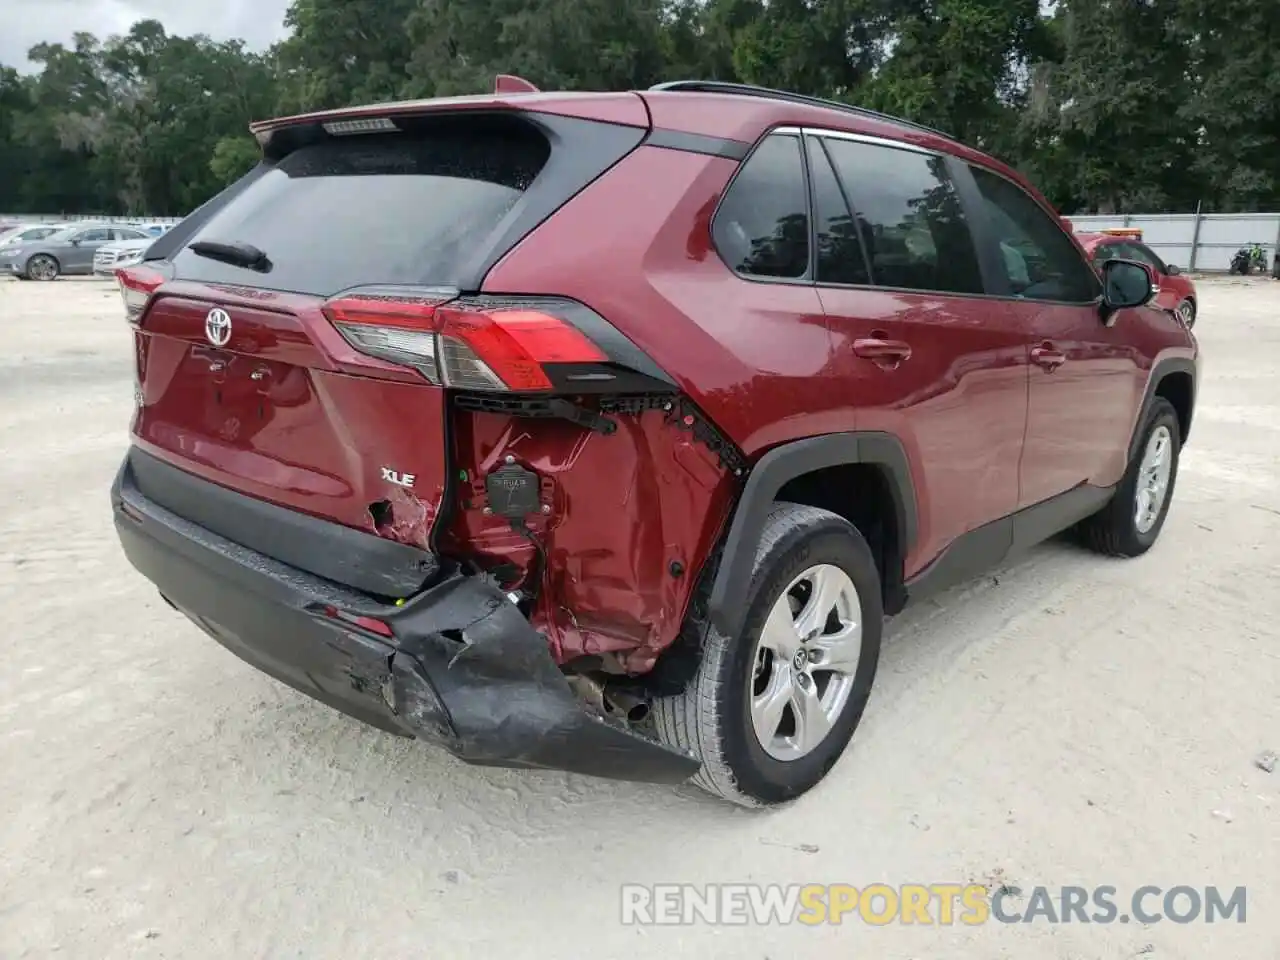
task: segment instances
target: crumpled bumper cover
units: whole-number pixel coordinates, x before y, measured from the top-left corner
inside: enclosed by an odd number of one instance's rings
[[[243,660],[321,702],[389,732],[435,742],[467,762],[486,765],[555,769],[621,780],[679,784],[699,768],[695,759],[608,723],[585,710],[550,655],[545,640],[497,587],[473,577],[451,576],[397,608],[293,568],[234,543],[180,517],[144,497],[133,482],[127,459],[112,486],[113,511],[119,539],[130,563],[156,585],[166,600]],[[370,617],[389,625],[393,636],[387,637],[351,624],[351,617]]]

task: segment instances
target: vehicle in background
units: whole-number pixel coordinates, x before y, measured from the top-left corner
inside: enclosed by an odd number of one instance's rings
[[[66,226],[61,224],[35,223],[12,225],[0,234],[0,249],[17,246],[23,243],[39,240],[47,237]]]
[[[0,274],[12,274],[20,279],[49,281],[63,275],[88,275],[92,273],[95,252],[106,243],[121,240],[146,239],[147,235],[139,229],[108,224],[77,223],[35,240],[0,249]]]
[[[167,232],[172,226],[172,224],[141,220],[128,221],[125,225],[142,231],[148,235],[153,237],[160,236]]]
[[[1135,228],[1077,234],[1076,236],[1097,269],[1110,259],[1136,260],[1149,266],[1154,270],[1157,278],[1157,291],[1153,301],[1154,305],[1177,314],[1189,329],[1195,325],[1198,308],[1198,298],[1194,282],[1178,266],[1167,263],[1143,241],[1141,231]]]
[[[935,130],[852,106],[756,87],[694,80],[623,93],[512,93],[499,81],[495,95],[367,105],[254,124],[262,162],[116,274],[138,375],[128,449],[111,490],[114,524],[127,559],[176,611],[256,668],[381,729],[437,743],[470,762],[697,785],[747,807],[785,803],[822,781],[850,741],[871,695],[885,618],[1068,528],[1099,553],[1135,558],[1159,539],[1193,417],[1200,356],[1194,335],[1170,312],[1149,308],[1157,274],[1147,263],[1112,257],[1098,271],[1025,176]]]
[[[116,268],[137,264],[155,241],[155,237],[146,237],[141,239],[114,241],[103,245],[95,252],[93,260],[93,272],[95,276],[109,277],[114,276]]]

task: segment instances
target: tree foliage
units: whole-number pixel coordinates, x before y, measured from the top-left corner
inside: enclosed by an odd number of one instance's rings
[[[698,77],[760,84],[857,103],[939,127],[1020,167],[1065,211],[1250,210],[1280,207],[1280,19],[1271,0],[1061,0],[1047,7],[1038,0],[293,0],[286,19],[289,36],[267,52],[248,51],[242,43],[169,35],[157,20],[138,21],[125,35],[102,38],[78,32],[70,44],[43,43],[28,52],[34,72],[0,65],[0,211],[184,214],[251,168],[259,155],[247,125],[254,119],[348,104],[484,92],[498,73],[517,73],[545,89],[635,89],[663,80]]]

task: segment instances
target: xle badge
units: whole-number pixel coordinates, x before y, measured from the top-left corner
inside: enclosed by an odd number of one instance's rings
[[[416,478],[416,474],[402,473],[383,466],[381,470],[382,479],[400,486],[408,488],[414,485]]]

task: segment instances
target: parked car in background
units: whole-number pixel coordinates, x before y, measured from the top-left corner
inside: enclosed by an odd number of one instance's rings
[[[117,268],[138,263],[156,238],[151,235],[143,238],[111,242],[103,245],[95,252],[93,260],[93,272],[95,276],[112,277]]]
[[[0,249],[0,273],[7,273],[23,279],[48,281],[63,275],[89,275],[92,271],[95,252],[106,243],[122,240],[147,239],[147,235],[137,228],[106,224],[87,224],[79,223],[56,231],[40,239]]]
[[[25,242],[40,240],[62,229],[66,225],[41,223],[25,223],[12,225],[0,233],[0,248],[13,247]]]
[[[1175,312],[1189,328],[1194,326],[1198,305],[1198,299],[1194,282],[1175,265],[1167,263],[1142,241],[1141,230],[1089,233],[1077,233],[1077,237],[1097,268],[1110,259],[1136,260],[1150,266],[1156,273],[1159,282],[1153,305]]]

